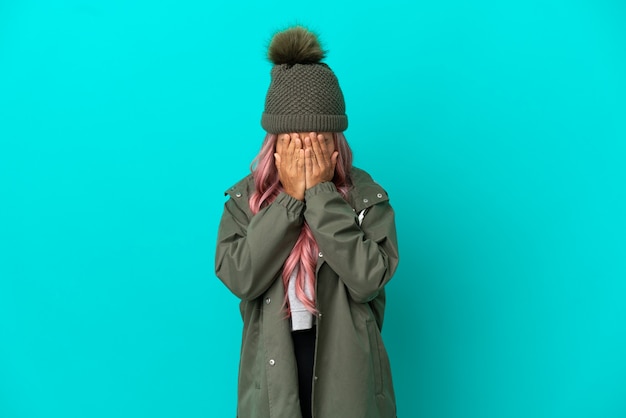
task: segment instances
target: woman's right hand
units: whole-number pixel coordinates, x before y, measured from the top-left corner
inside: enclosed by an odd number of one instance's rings
[[[304,150],[302,146],[302,141],[297,134],[281,134],[278,138],[276,146],[276,153],[274,154],[276,167],[278,171],[279,179],[285,192],[296,199],[303,201],[306,183],[305,171]]]

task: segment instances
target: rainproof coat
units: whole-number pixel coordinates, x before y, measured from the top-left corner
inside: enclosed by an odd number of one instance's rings
[[[270,204],[254,215],[250,211],[248,200],[255,187],[251,174],[225,192],[231,196],[226,202],[218,233],[215,268],[217,276],[241,300],[240,309],[243,320],[242,348],[239,368],[237,417],[242,418],[300,418],[297,369],[292,340],[290,322],[283,305],[285,293],[281,273],[284,261],[292,250],[304,221],[308,223],[319,246],[316,274],[317,335],[312,400],[313,418],[396,418],[396,407],[389,359],[381,337],[385,305],[385,285],[393,275],[399,261],[394,215],[386,192],[363,170],[353,168],[350,175],[353,184],[347,201],[343,199],[332,182],[323,182],[307,190],[302,202],[283,192]],[[359,226],[358,214],[365,209],[365,214]]]

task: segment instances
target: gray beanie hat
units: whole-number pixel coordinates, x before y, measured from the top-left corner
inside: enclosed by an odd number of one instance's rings
[[[343,132],[347,127],[344,98],[336,76],[327,64],[321,62],[325,55],[315,34],[300,26],[296,26],[273,35],[268,51],[268,59],[274,63],[271,73],[271,82],[265,99],[265,109],[262,116],[261,125],[269,133],[300,132]]]

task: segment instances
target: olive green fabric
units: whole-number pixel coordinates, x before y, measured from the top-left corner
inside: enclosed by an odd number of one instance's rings
[[[290,332],[290,324],[283,307],[284,291],[281,273],[283,263],[293,247],[305,220],[310,226],[319,246],[320,252],[316,268],[317,340],[313,389],[313,416],[319,418],[392,418],[396,416],[396,407],[389,360],[381,336],[385,306],[384,286],[395,272],[399,258],[393,209],[384,190],[364,171],[354,168],[351,173],[353,184],[348,203],[343,199],[332,182],[321,183],[306,191],[304,203],[282,192],[273,202],[253,216],[247,201],[254,188],[252,176],[247,176],[226,192],[231,198],[226,202],[218,233],[215,268],[217,276],[241,300],[240,309],[243,321],[242,347],[239,371],[237,416],[243,418],[300,418],[297,371]],[[355,213],[366,208],[367,212],[360,227]]]
[[[345,108],[344,97],[339,85],[337,78],[328,65],[321,63],[299,64],[287,64],[274,65],[271,71],[271,81],[266,97],[261,123],[264,130],[270,133],[299,132],[342,132],[347,128],[348,124]]]

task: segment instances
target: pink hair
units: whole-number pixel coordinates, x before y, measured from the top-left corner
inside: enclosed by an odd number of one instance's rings
[[[313,313],[317,312],[315,302],[315,270],[318,251],[317,243],[308,224],[304,221],[300,234],[291,252],[285,261],[283,267],[282,276],[285,292],[284,304],[288,307],[288,286],[291,274],[297,268],[295,287],[297,298],[302,301],[307,310]],[[260,151],[251,164],[251,169],[255,184],[255,190],[248,201],[253,214],[257,213],[264,207],[272,203],[283,189],[279,179],[274,157],[277,135],[273,134],[267,134]],[[338,155],[333,182],[343,198],[347,199],[351,183],[349,174],[352,166],[352,152],[343,133],[337,132],[332,134]],[[305,289],[312,297],[307,296]]]

